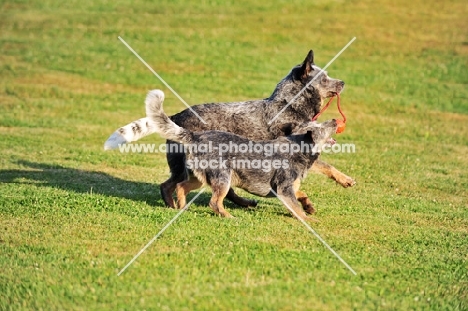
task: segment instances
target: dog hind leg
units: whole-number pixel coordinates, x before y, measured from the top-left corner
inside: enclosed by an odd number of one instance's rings
[[[160,187],[161,196],[167,206],[174,208],[176,208],[176,206],[172,195],[176,189],[178,183],[182,182],[187,179],[187,174],[185,162],[185,153],[180,153],[170,152],[170,148],[168,151],[166,155],[171,174],[170,178],[161,184]],[[176,144],[175,142],[168,141],[167,148],[169,148],[171,143]]]
[[[193,190],[198,189],[202,186],[202,183],[195,177],[191,175],[188,179],[182,182],[177,184],[176,188],[177,200],[178,208],[181,209],[185,207],[186,203],[186,197],[189,192]]]
[[[257,205],[257,201],[241,197],[236,194],[232,188],[230,188],[226,196],[227,199],[236,204],[242,207],[256,207]]]

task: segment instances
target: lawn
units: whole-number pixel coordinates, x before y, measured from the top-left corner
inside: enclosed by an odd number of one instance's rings
[[[294,1],[144,1],[22,1],[0,1],[0,310],[11,310],[438,310],[468,310],[468,36],[468,7],[464,1]],[[356,153],[324,154],[322,158],[356,179],[357,185],[346,190],[325,177],[311,173],[302,185],[319,211],[312,226],[357,273],[355,277],[298,221],[291,217],[278,200],[260,198],[256,209],[239,209],[229,202],[225,204],[235,219],[218,218],[208,207],[209,191],[201,195],[190,208],[121,275],[116,275],[178,212],[164,207],[158,185],[170,176],[164,154],[105,152],[102,143],[120,126],[143,116],[146,91],[160,87],[166,94],[165,109],[170,115],[186,108],[118,39],[119,35],[190,104],[235,101],[268,97],[280,79],[313,48],[317,65],[324,67],[354,36],[357,40],[327,68],[329,75],[347,82],[341,103],[348,119],[346,131],[336,137],[340,143],[354,143]],[[153,134],[140,142],[160,144],[165,140]],[[333,106],[322,118],[339,116]]]

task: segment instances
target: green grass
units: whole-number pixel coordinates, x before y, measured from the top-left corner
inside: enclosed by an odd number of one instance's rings
[[[233,1],[160,1],[156,3],[139,1],[0,1],[0,271],[0,310],[54,309],[223,310],[468,310],[467,256],[468,242],[468,74],[468,10],[465,1],[366,1],[357,3],[337,1],[274,1],[263,2]],[[204,195],[118,278],[117,273],[177,212],[163,207],[157,186],[169,176],[164,154],[124,154],[102,151],[103,142],[119,126],[144,115],[143,100],[148,89],[161,88],[166,92],[166,110],[172,114],[185,108],[116,37],[121,36],[190,104],[260,98],[268,96],[281,78],[313,48],[317,65],[324,66],[354,35],[358,38],[328,69],[329,74],[348,84],[341,101],[348,118],[347,130],[337,138],[343,143],[356,143],[357,154],[323,155],[326,160],[358,180],[355,188],[343,189],[322,176],[310,174],[302,185],[318,209],[319,223],[312,226],[359,274],[355,277],[274,199],[261,199],[257,209],[243,210],[226,203],[235,220],[216,218],[207,206],[209,192]],[[154,134],[143,142],[160,143],[164,141]]]

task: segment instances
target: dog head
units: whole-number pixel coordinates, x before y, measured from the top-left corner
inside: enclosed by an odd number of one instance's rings
[[[340,80],[329,77],[326,71],[324,71],[320,68],[314,64],[314,55],[311,49],[302,64],[298,65],[292,69],[291,74],[292,77],[295,82],[298,82],[309,89],[312,88],[316,90],[320,96],[322,100],[336,95],[337,94],[341,93],[344,88],[344,82]]]

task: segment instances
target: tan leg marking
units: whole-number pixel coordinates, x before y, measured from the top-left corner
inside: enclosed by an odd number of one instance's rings
[[[202,184],[197,178],[193,176],[189,176],[189,179],[180,183],[178,183],[176,187],[177,203],[178,208],[181,209],[186,206],[186,197],[189,192],[193,190],[198,189],[202,186]]]
[[[287,207],[289,211],[291,209],[294,211],[293,216],[297,217],[306,221],[311,221],[318,222],[318,220],[314,218],[310,217],[307,216],[299,205],[296,199],[292,197],[283,195],[278,193],[278,196],[286,207]]]
[[[212,193],[213,191],[212,197],[209,204],[215,213],[227,218],[233,218],[233,216],[227,211],[225,209],[223,205],[223,201],[229,191],[230,187],[231,186],[226,184],[224,185],[212,185]]]
[[[316,211],[312,203],[305,192],[304,192],[300,190],[299,191],[301,179],[296,179],[293,184],[293,188],[295,192],[295,196],[297,200],[301,203],[302,207],[306,213],[311,214],[315,213]]]
[[[356,183],[354,179],[344,174],[332,166],[320,160],[316,160],[318,161],[315,161],[311,169],[312,170],[323,174],[334,180],[344,187],[350,187],[355,185]]]

